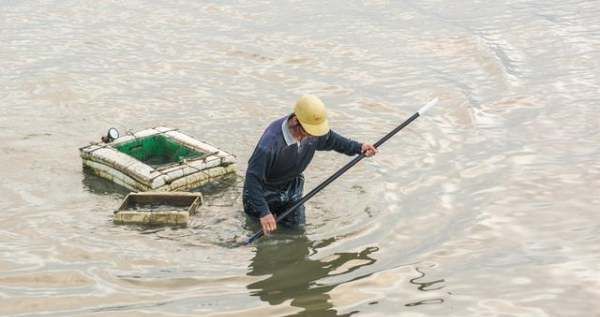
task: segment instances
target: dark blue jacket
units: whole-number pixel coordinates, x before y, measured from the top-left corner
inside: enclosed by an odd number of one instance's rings
[[[361,154],[361,143],[343,137],[332,130],[326,135],[319,137],[309,137],[303,140],[299,151],[297,144],[287,145],[282,132],[282,123],[290,117],[286,116],[271,123],[264,132],[249,160],[244,187],[245,198],[259,211],[261,217],[270,212],[264,194],[265,189],[276,190],[284,186],[302,174],[311,161],[316,150],[323,151],[332,150],[349,155]]]

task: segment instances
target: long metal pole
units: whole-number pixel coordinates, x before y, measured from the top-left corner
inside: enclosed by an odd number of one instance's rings
[[[278,222],[307,201],[356,164],[364,158],[365,154],[360,154],[332,175],[297,202],[286,211],[278,216],[275,220]],[[438,98],[435,98],[425,105],[418,111],[374,144],[373,146],[377,148],[424,113],[438,102]],[[261,230],[257,232],[247,240],[246,245],[253,243],[256,240],[263,236],[263,231]]]

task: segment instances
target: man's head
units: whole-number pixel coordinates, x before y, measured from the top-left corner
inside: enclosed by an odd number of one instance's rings
[[[317,97],[312,95],[303,95],[297,102],[295,106],[294,113],[295,117],[303,131],[310,136],[321,136],[327,134],[329,131],[329,127],[324,103]]]

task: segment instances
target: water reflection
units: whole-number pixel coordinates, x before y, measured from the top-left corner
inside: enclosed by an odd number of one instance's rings
[[[212,180],[196,188],[190,190],[190,192],[202,192],[204,200],[203,205],[211,207],[237,207],[241,202],[241,195],[243,187],[244,178],[236,173],[231,173],[220,178]]]
[[[438,290],[444,288],[444,285],[437,285],[437,284],[445,282],[445,279],[440,279],[432,281],[427,282],[421,281],[420,280],[424,278],[426,275],[421,269],[417,267],[415,270],[420,273],[420,276],[412,279],[410,279],[410,283],[416,285],[420,291],[429,291]]]
[[[435,291],[440,290],[445,288],[445,284],[440,284],[445,282],[445,279],[439,279],[431,281],[422,281],[426,276],[425,272],[420,268],[418,267],[414,269],[421,275],[408,281],[417,287],[419,291],[426,292]],[[405,306],[409,307],[430,304],[441,304],[445,302],[444,298],[438,297],[440,298],[434,298],[421,300],[405,304]],[[451,294],[449,291],[447,294]]]
[[[302,234],[279,234],[257,244],[256,253],[250,264],[248,275],[254,276],[271,275],[265,279],[247,286],[253,296],[258,296],[262,300],[272,305],[278,305],[291,299],[291,306],[304,309],[293,316],[352,316],[356,311],[343,314],[339,314],[334,308],[327,293],[338,285],[318,283],[320,279],[330,276],[342,274],[373,264],[376,260],[369,255],[379,250],[375,247],[369,247],[359,252],[337,253],[326,260],[311,259],[310,256],[316,254],[318,249],[326,246],[335,241],[334,238],[318,242],[312,241]]]
[[[83,175],[82,183],[84,188],[88,191],[92,193],[101,195],[112,194],[122,195],[123,197],[132,191],[128,189],[115,183],[95,175],[93,173],[89,168],[84,166],[82,175]]]

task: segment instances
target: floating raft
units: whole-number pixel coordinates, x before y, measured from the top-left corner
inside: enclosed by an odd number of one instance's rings
[[[195,214],[198,208],[202,203],[202,197],[201,193],[174,192],[144,192],[140,193],[132,193],[128,194],[119,209],[115,211],[113,219],[116,224],[122,224],[168,225],[183,226],[187,225],[191,215]]]
[[[133,191],[184,191],[192,189],[236,171],[234,156],[208,144],[199,141],[174,129],[163,127],[157,127],[117,138],[109,143],[97,143],[80,148],[80,155],[85,166],[94,174],[112,181]]]

